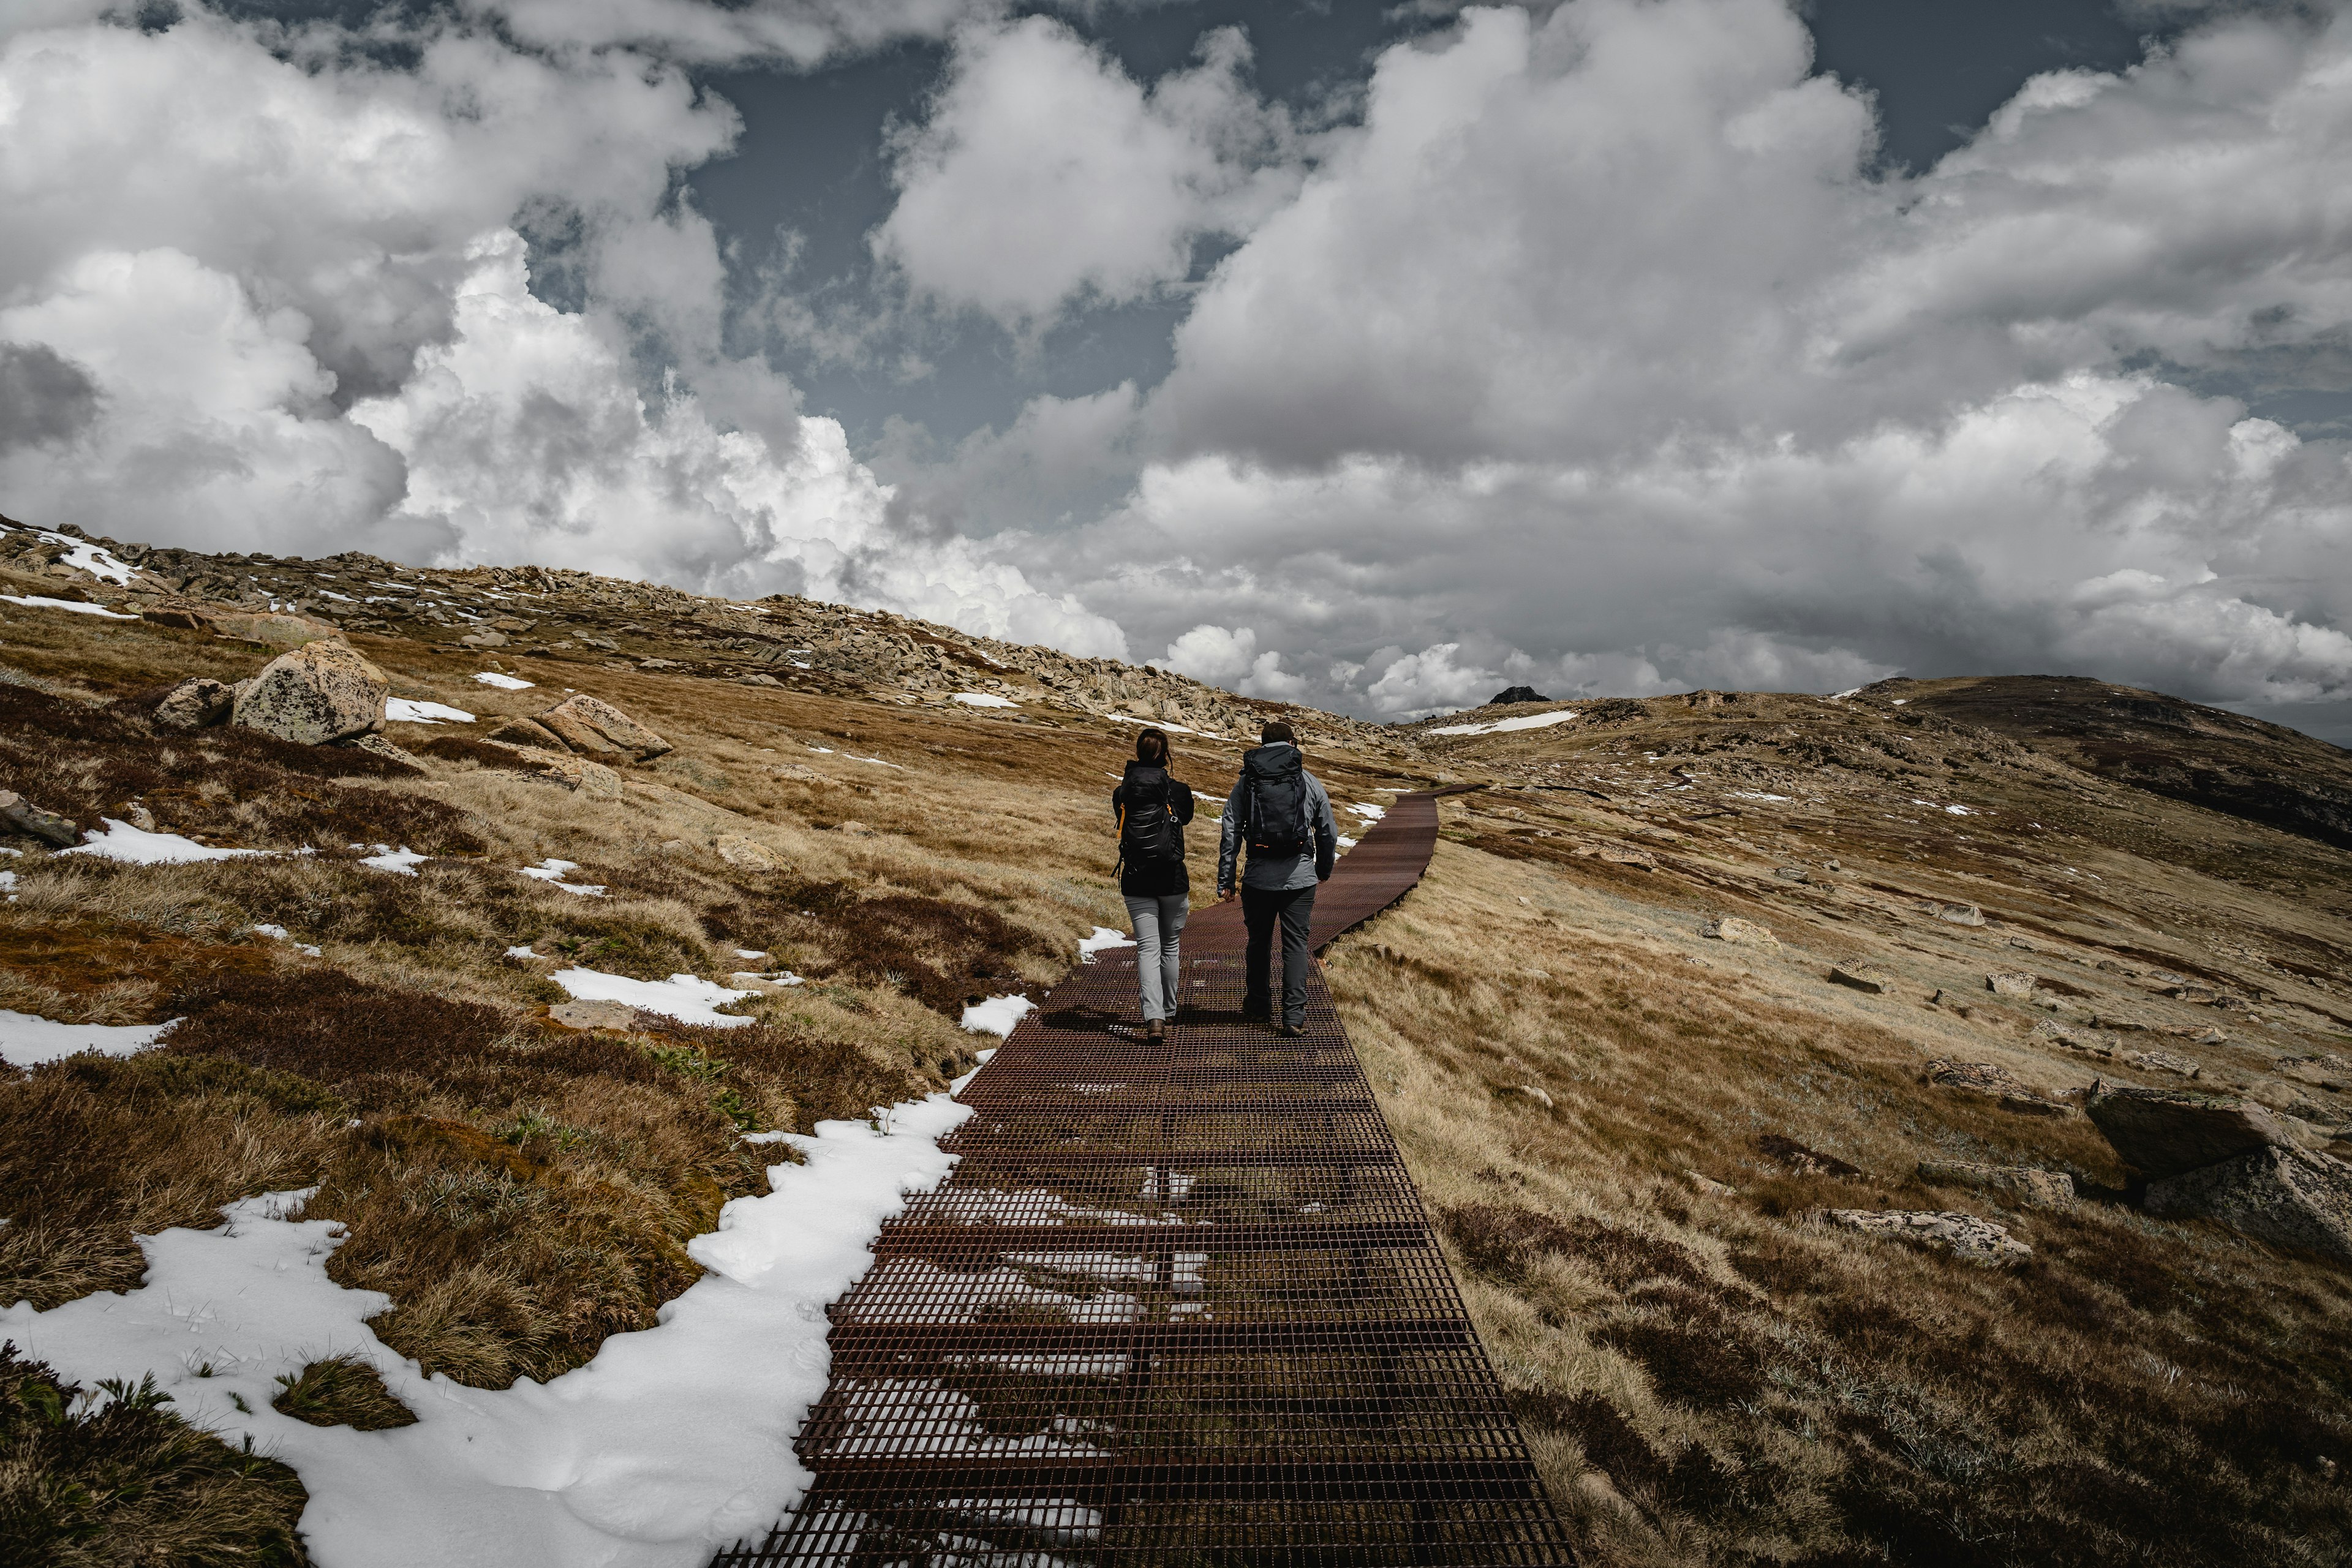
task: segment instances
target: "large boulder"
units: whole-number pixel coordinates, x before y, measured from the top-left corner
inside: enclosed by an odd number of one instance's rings
[[[340,641],[316,641],[298,647],[271,661],[250,684],[239,683],[230,721],[299,743],[318,745],[383,731],[391,683],[381,668]]]
[[[562,739],[572,751],[590,755],[618,753],[644,762],[674,749],[662,736],[614,707],[583,692],[537,716],[536,722]]]
[[[2148,1184],[2144,1205],[2152,1215],[2208,1216],[2261,1239],[2316,1251],[2352,1262],[2352,1165],[2327,1153],[2267,1142],[2230,1159]]]
[[[233,693],[229,686],[211,678],[195,677],[182,681],[163,698],[153,711],[153,722],[162,729],[186,731],[226,721],[233,705]]]
[[[2125,1162],[2152,1184],[2245,1156],[2266,1147],[2294,1145],[2296,1142],[2283,1120],[2263,1106],[2237,1097],[2207,1095],[2181,1090],[2096,1083],[2085,1101],[2084,1110]]]
[[[1967,1261],[1991,1266],[2014,1266],[2030,1260],[2031,1247],[2014,1238],[2002,1225],[1961,1212],[1830,1210],[1822,1215],[1830,1224],[1868,1234],[1938,1247]]]
[[[1963,1185],[2014,1196],[2027,1205],[2049,1208],[2071,1207],[2077,1195],[2070,1174],[2030,1166],[1999,1166],[1976,1163],[1922,1161],[1916,1167],[1919,1179],[1928,1183]]]

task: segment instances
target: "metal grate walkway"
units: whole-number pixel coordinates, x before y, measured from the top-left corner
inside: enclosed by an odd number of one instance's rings
[[[870,1272],[831,1309],[831,1383],[795,1445],[816,1482],[764,1542],[720,1554],[725,1568],[824,1564],[848,1568],[1045,1568],[1048,1565],[1568,1564],[1574,1561],[1318,971],[1310,984],[1307,1037],[1288,1041],[1243,1019],[1243,932],[1237,904],[1199,910],[1184,933],[1183,1013],[1165,1043],[1111,1030],[1137,1020],[1134,951],[1106,952],[1058,986],[963,1091],[977,1112],[945,1142],[961,1158],[949,1180],[884,1227]],[[1396,901],[1420,878],[1436,837],[1434,796],[1408,795],[1369,832],[1318,891],[1313,933],[1318,947]]]

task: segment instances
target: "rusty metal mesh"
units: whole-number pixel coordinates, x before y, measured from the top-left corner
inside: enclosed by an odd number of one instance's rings
[[[883,1228],[871,1270],[831,1310],[831,1382],[795,1443],[815,1479],[799,1508],[759,1544],[739,1543],[718,1564],[1043,1568],[1047,1564],[1566,1564],[1574,1561],[1318,973],[1311,979],[1306,1037],[1290,1041],[1241,1017],[1243,930],[1235,906],[1208,906],[1185,931],[1182,1012],[1166,1041],[1139,1037],[1135,980],[1133,951],[1105,952],[1058,986],[962,1092],[976,1113],[944,1142],[961,1157],[950,1179]],[[1391,904],[1418,880],[1436,836],[1434,798],[1407,795],[1349,853],[1318,893],[1313,931],[1318,947]]]

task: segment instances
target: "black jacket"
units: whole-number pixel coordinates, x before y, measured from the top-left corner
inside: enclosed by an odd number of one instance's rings
[[[1123,896],[1160,897],[1190,892],[1189,872],[1181,853],[1174,860],[1150,863],[1141,867],[1121,866],[1121,889]],[[1190,786],[1170,775],[1167,780],[1168,804],[1179,827],[1178,839],[1181,845],[1181,826],[1192,819],[1196,804]],[[1115,822],[1118,821],[1126,801],[1128,784],[1125,779],[1112,793],[1112,812]],[[1126,764],[1127,779],[1131,779],[1137,771],[1151,765],[1132,760]]]

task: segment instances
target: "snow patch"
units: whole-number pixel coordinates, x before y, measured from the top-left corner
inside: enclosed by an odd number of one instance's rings
[[[1138,945],[1133,938],[1115,929],[1097,926],[1090,936],[1081,940],[1077,945],[1080,963],[1091,963],[1097,952]]]
[[[968,1031],[990,1033],[1006,1038],[1022,1018],[1034,1008],[1034,1004],[1024,995],[997,995],[966,1006],[961,1017],[961,1026]]]
[[[546,882],[565,891],[584,896],[603,897],[606,895],[606,885],[575,884],[563,880],[566,874],[578,868],[579,864],[550,857],[537,866],[519,868],[520,874]]]
[[[179,835],[142,830],[120,820],[101,817],[107,831],[84,830],[85,844],[59,852],[66,855],[89,854],[126,863],[147,865],[188,863],[266,855],[269,852],[256,849],[219,848],[205,846]]]
[[[27,1068],[89,1051],[113,1057],[126,1057],[153,1046],[178,1020],[154,1025],[129,1026],[72,1025],[0,1008],[0,1058],[16,1068]]]
[[[1436,735],[1474,736],[1498,732],[1524,731],[1549,727],[1577,719],[1576,710],[1562,710],[1542,714],[1513,717],[1483,724],[1466,724],[1438,727],[1429,732]]]
[[[430,856],[410,850],[404,845],[396,849],[385,843],[373,846],[376,853],[361,860],[359,864],[391,873],[415,876],[415,867],[430,859]]]
[[[674,973],[665,982],[647,982],[579,967],[555,972],[551,977],[576,1000],[613,1001],[671,1017],[681,1023],[728,1027],[749,1026],[754,1019],[721,1013],[717,1008],[759,994],[756,991],[731,988],[686,973]]]
[[[342,1236],[335,1221],[287,1219],[308,1194],[279,1194],[225,1206],[226,1227],[140,1237],[149,1268],[140,1289],[95,1294],[43,1313],[24,1303],[0,1312],[0,1333],[73,1382],[152,1374],[178,1415],[236,1445],[247,1438],[297,1470],[311,1498],[302,1529],[313,1560],[340,1568],[481,1568],[511,1563],[596,1563],[602,1568],[698,1568],[732,1541],[760,1538],[810,1482],[791,1441],[829,1378],[825,1307],[871,1267],[873,1237],[911,1194],[934,1188],[954,1163],[936,1143],[971,1111],[938,1094],[869,1122],[822,1121],[813,1136],[782,1135],[806,1161],[770,1168],[771,1194],[733,1200],[687,1251],[709,1272],[657,1312],[658,1327],[608,1338],[592,1363],[547,1383],[483,1391],[425,1376],[375,1339],[365,1320],[390,1305],[383,1293],[338,1288],[323,1270]],[[378,1433],[306,1426],[272,1409],[277,1377],[341,1351],[366,1359],[419,1422]]]
[[[290,932],[284,926],[269,923],[256,923],[251,929],[257,933],[279,941],[287,942],[298,952],[311,957],[321,956],[321,950],[319,946],[300,943],[292,940]]]
[[[1350,813],[1362,818],[1367,822],[1377,822],[1382,819],[1386,813],[1385,808],[1374,804],[1353,804],[1346,808]]]
[[[471,723],[475,721],[476,715],[457,708],[433,701],[394,698],[387,700],[386,721],[426,724],[448,721]]]
[[[95,604],[37,595],[23,596],[0,594],[0,600],[27,607],[49,608],[108,618],[131,620],[139,619],[137,616],[119,613]]]
[[[500,672],[477,672],[472,678],[475,681],[504,690],[520,690],[531,689],[536,684]]]
[[[972,692],[960,692],[953,695],[952,701],[977,708],[998,709],[1013,709],[1019,704],[998,694]]]

